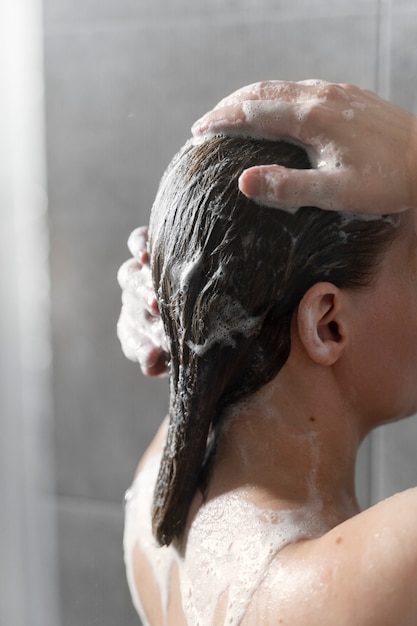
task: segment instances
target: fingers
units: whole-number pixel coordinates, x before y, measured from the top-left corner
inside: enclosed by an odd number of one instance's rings
[[[118,272],[117,277],[118,282],[123,292],[132,294],[147,310],[151,315],[158,316],[159,310],[155,293],[153,287],[150,268],[148,264],[143,265],[134,259],[130,259],[123,263]]]
[[[122,291],[122,308],[117,327],[117,333],[125,356],[130,360],[139,363],[143,373],[148,376],[162,376],[167,374],[167,348],[166,339],[151,278],[151,272],[148,261],[144,259],[144,246],[147,241],[147,231],[146,226],[135,230],[129,238],[129,250],[137,257],[127,260],[119,269],[117,278]]]
[[[267,81],[253,84],[238,90],[218,103],[214,109],[203,116],[192,126],[192,133],[196,138],[206,134],[247,134],[254,137],[277,138],[291,137],[299,139],[300,127],[307,118],[310,111],[320,105],[326,104],[326,109],[345,109],[349,100],[360,99],[364,92],[353,86],[330,83],[316,79],[297,82]]]
[[[300,138],[301,123],[311,110],[313,103],[300,103],[291,105],[284,101],[268,100],[248,100],[238,104],[217,109],[202,117],[193,127],[192,131],[195,136],[220,134],[248,136],[255,138],[278,139],[292,138],[296,140]]]
[[[253,83],[238,89],[219,101],[212,110],[229,106],[233,106],[241,102],[248,100],[252,100],[273,99],[279,96],[280,92],[284,91],[288,87],[297,84],[289,82],[277,80],[270,80]]]
[[[195,122],[192,128],[192,134],[197,137],[207,133],[220,133],[226,131],[230,132],[231,127],[236,129],[245,124],[246,120],[244,105],[249,103],[274,101],[282,103],[293,103],[306,98],[301,95],[311,92],[312,85],[274,80],[270,80],[251,84],[239,89],[221,100],[214,108],[214,109]]]
[[[267,80],[251,84],[243,87],[222,99],[214,108],[214,110],[228,106],[232,106],[247,100],[267,100],[282,99],[288,102],[295,102],[301,99],[309,98],[318,91],[317,89],[331,84],[319,79],[308,79],[300,81]]]
[[[151,366],[145,367],[140,363],[141,369],[143,374],[149,377],[167,377],[169,372],[167,357],[166,353],[158,349],[158,357],[155,361]]]
[[[150,339],[154,345],[161,346],[164,350],[166,343],[161,317],[160,317],[157,303],[153,304],[155,297],[153,291],[148,289],[141,284],[142,290],[132,289],[129,286],[122,289],[122,319],[129,331],[131,331],[135,341],[141,340]]]
[[[290,169],[275,165],[270,166],[261,166],[245,170],[239,180],[239,188],[246,195],[258,203],[269,207],[282,209],[294,213],[301,206],[313,206],[327,210],[336,210],[340,207],[360,212],[360,207],[346,206],[352,202],[346,195],[345,191],[347,187],[340,172],[328,171]],[[350,179],[347,173],[346,180]]]
[[[130,235],[127,242],[128,248],[132,255],[134,257],[143,265],[149,263],[148,242],[148,226],[142,226],[135,229]]]
[[[130,361],[138,362],[145,367],[150,367],[156,362],[157,358],[154,354],[155,346],[149,337],[143,335],[138,328],[132,321],[127,308],[123,305],[117,326],[117,333],[124,354]]]
[[[155,345],[151,338],[145,335],[141,329],[137,326],[137,322],[133,322],[126,306],[123,306],[117,325],[117,334],[120,341],[123,353],[128,359],[134,362],[138,362],[144,375],[153,377],[158,376],[162,376],[167,374],[167,353],[159,346]]]

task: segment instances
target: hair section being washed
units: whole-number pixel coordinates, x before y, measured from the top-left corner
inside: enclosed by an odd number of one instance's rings
[[[398,231],[399,218],[381,218],[370,220],[357,216],[305,207],[293,214],[258,206],[238,191],[238,178],[244,169],[254,165],[276,163],[298,169],[310,168],[308,157],[300,147],[288,143],[230,137],[215,137],[195,146],[189,141],[173,160],[163,178],[151,213],[150,234],[152,274],[170,351],[170,397],[168,434],[155,489],[152,517],[154,534],[161,545],[168,545],[183,534],[191,501],[196,491],[209,477],[208,469],[215,453],[216,438],[227,408],[258,390],[275,376],[287,360],[290,350],[290,326],[292,314],[303,295],[315,283],[329,281],[342,288],[362,288],[370,286],[381,256]]]

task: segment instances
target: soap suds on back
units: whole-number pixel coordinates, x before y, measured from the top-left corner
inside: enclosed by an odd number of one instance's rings
[[[320,520],[320,509],[313,483],[310,501],[305,508],[280,511],[259,508],[235,493],[226,493],[210,500],[201,506],[193,521],[186,540],[185,552],[182,556],[172,544],[168,547],[159,547],[152,534],[150,514],[154,488],[161,456],[155,455],[147,463],[136,479],[126,498],[126,518],[124,538],[124,551],[128,582],[134,603],[145,624],[143,610],[136,590],[132,558],[136,544],[152,566],[155,579],[158,583],[163,611],[167,611],[170,586],[170,576],[173,563],[177,565],[179,574],[182,606],[189,626],[212,626],[219,602],[226,599],[226,613],[224,623],[230,626],[238,626],[245,615],[254,593],[265,576],[272,561],[285,546],[301,539],[319,536],[326,530]]]

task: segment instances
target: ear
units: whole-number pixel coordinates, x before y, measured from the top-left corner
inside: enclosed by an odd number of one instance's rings
[[[304,348],[311,359],[319,364],[327,366],[333,365],[339,358],[346,344],[347,332],[344,292],[331,283],[322,282],[314,285],[306,292],[299,305],[296,312],[296,320],[299,337]]]

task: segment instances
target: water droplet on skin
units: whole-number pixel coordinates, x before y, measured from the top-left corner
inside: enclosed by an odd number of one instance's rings
[[[342,110],[342,115],[344,118],[345,119],[349,121],[353,119],[355,115],[355,113],[353,109],[347,109],[343,111]]]

